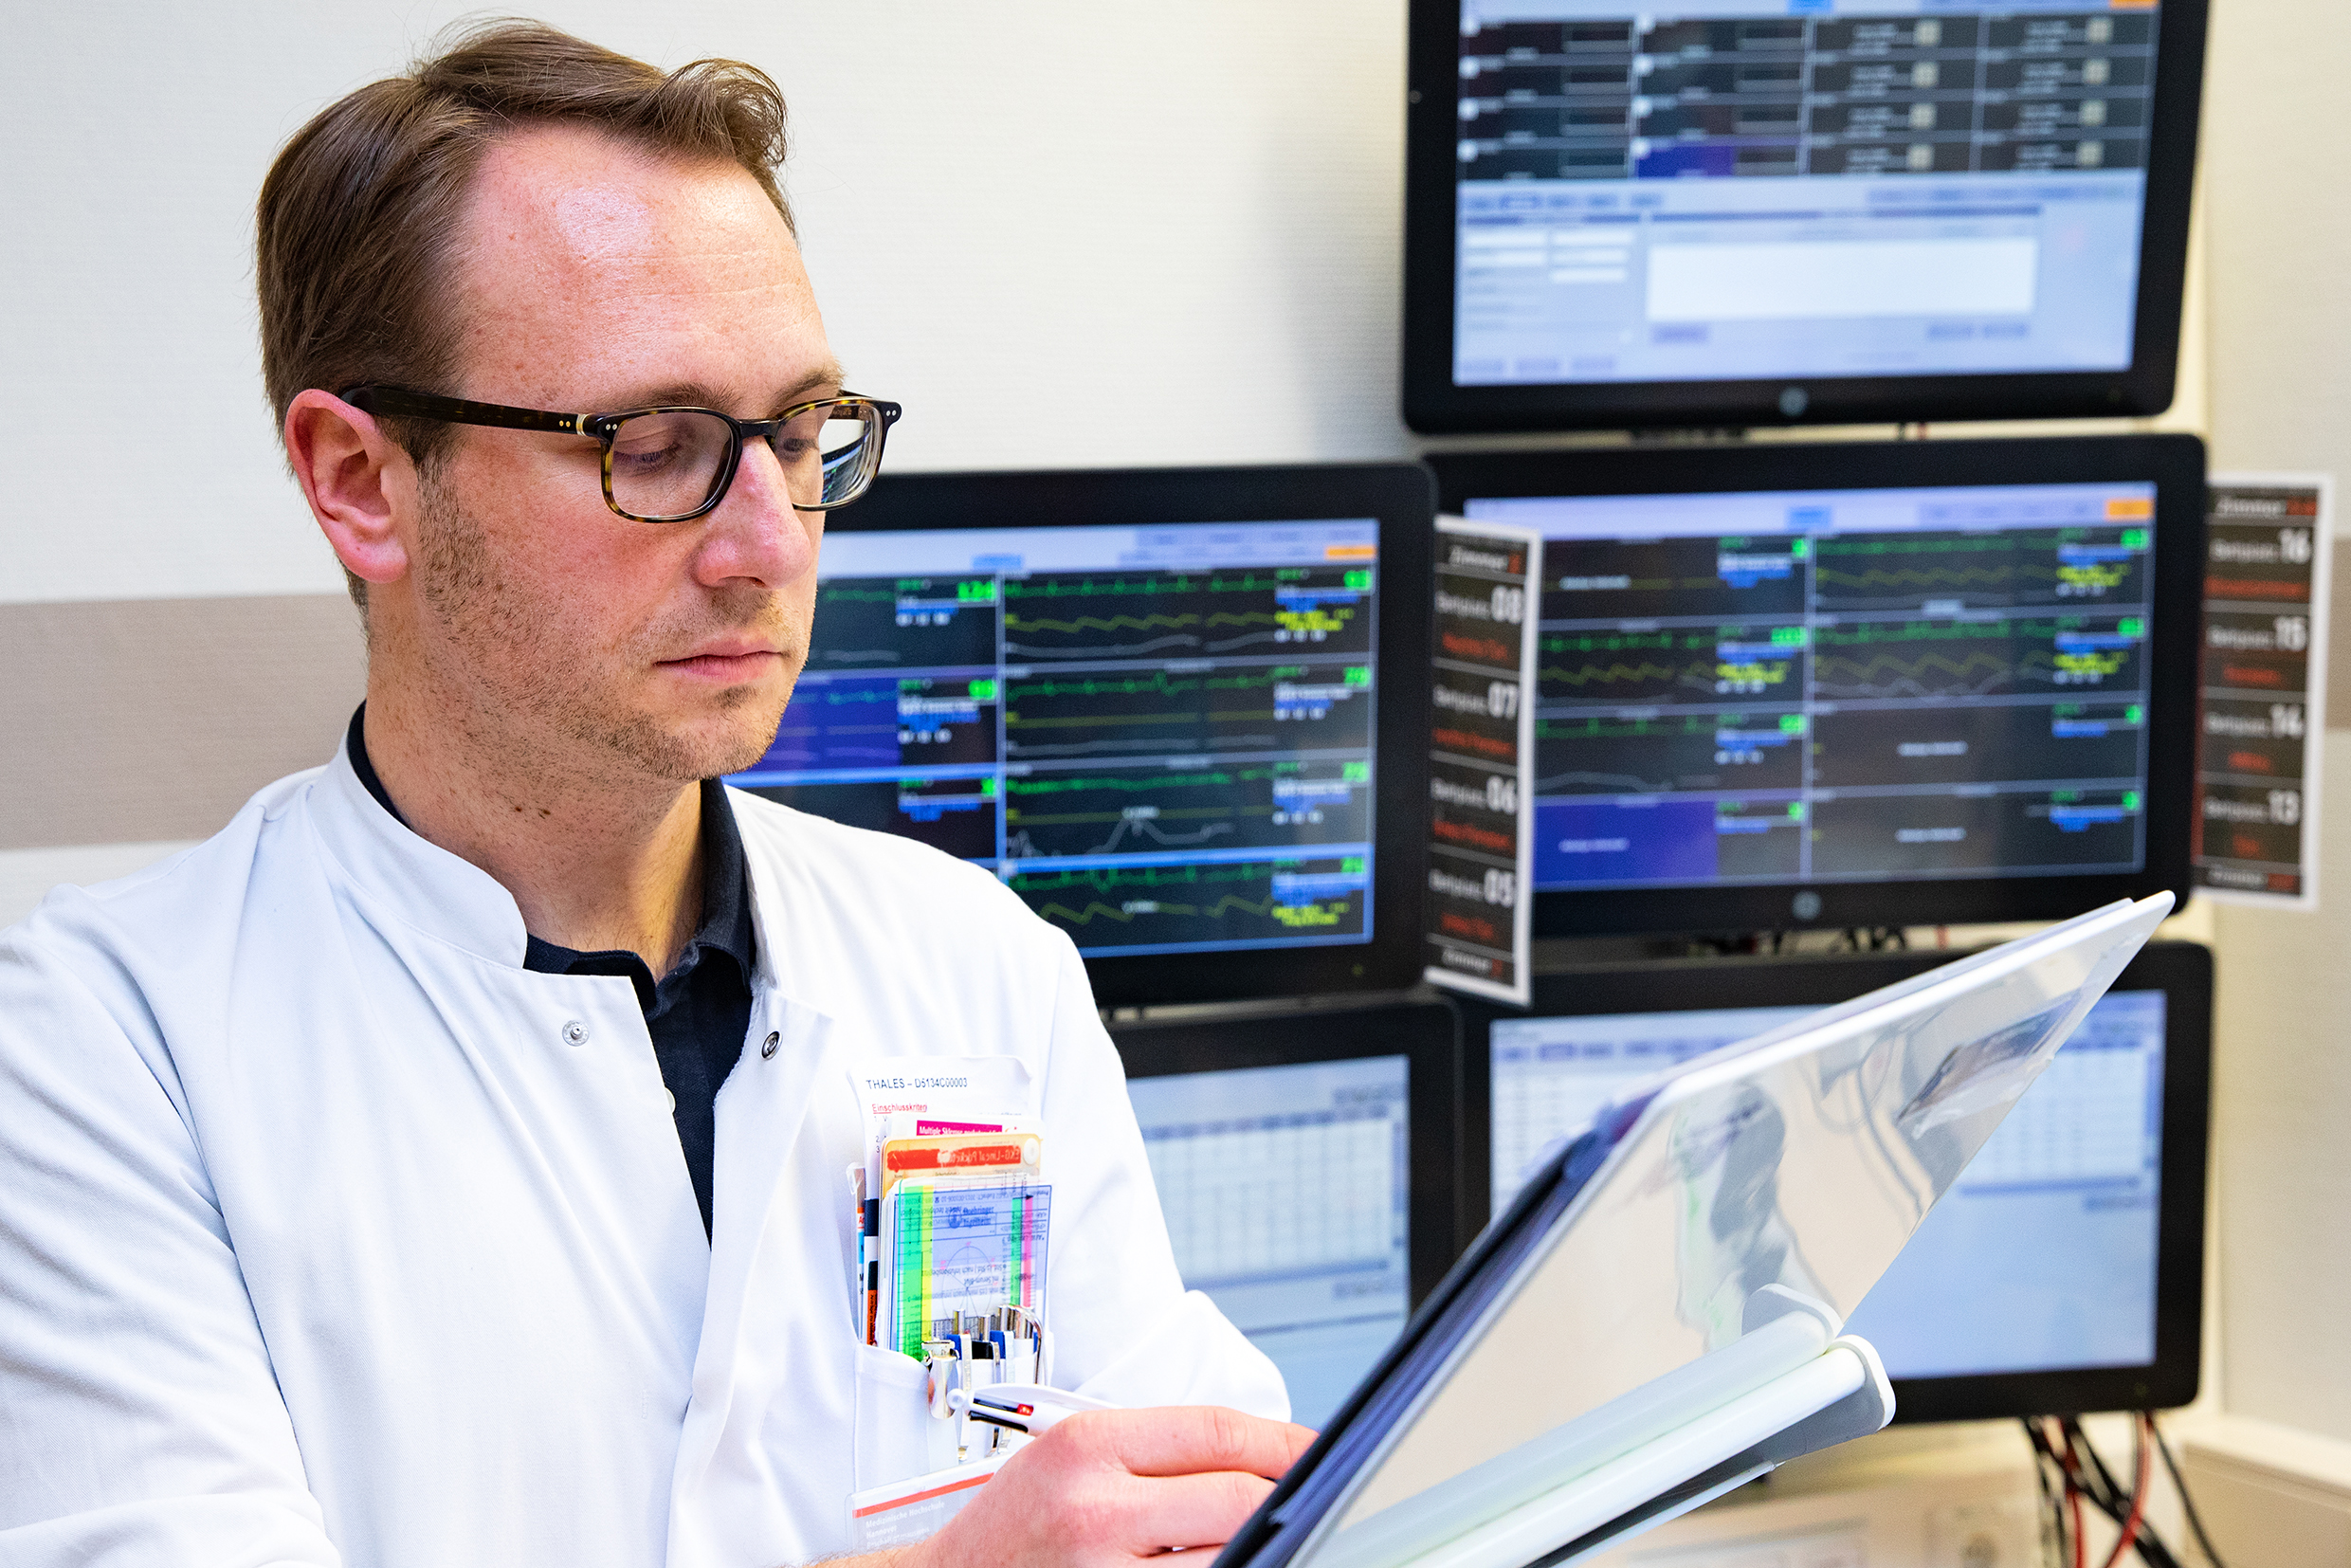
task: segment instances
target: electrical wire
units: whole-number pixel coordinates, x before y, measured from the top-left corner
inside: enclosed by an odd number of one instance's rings
[[[2117,1568],[2137,1541],[2143,1522],[2145,1501],[2150,1481],[2153,1453],[2146,1432],[2152,1419],[2142,1412],[2133,1417],[2134,1486],[2130,1495],[2130,1505],[2115,1545],[2103,1568]]]
[[[2183,1512],[2199,1549],[2213,1568],[2223,1568],[2222,1559],[2214,1548],[2169,1446],[2151,1412],[2146,1413],[2147,1427],[2181,1503]]]
[[[2056,1568],[2067,1568],[2073,1559],[2072,1533],[2069,1527],[2065,1462],[2059,1458],[2054,1441],[2044,1423],[2054,1424],[2051,1417],[2025,1417],[2021,1422],[2034,1452],[2035,1480],[2044,1508],[2044,1560],[2052,1560]],[[2050,1471],[2056,1469],[2056,1484],[2052,1486]]]

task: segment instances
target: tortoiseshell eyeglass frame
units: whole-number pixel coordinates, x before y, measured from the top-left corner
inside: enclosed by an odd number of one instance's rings
[[[435,420],[446,423],[583,435],[601,442],[603,499],[613,513],[630,520],[660,523],[690,521],[708,515],[722,502],[731,486],[746,439],[767,441],[792,420],[822,408],[856,414],[869,428],[872,449],[853,490],[842,498],[808,504],[793,501],[795,511],[829,511],[847,505],[864,495],[878,473],[887,431],[903,414],[900,404],[851,393],[795,405],[766,420],[745,422],[714,409],[686,406],[660,406],[600,413],[568,413],[475,402],[372,383],[350,388],[337,394],[342,401],[371,415]],[[632,418],[664,413],[705,413],[726,424],[731,433],[730,443],[707,497],[693,510],[673,514],[648,515],[628,511],[614,498],[612,488],[613,438],[621,424]]]

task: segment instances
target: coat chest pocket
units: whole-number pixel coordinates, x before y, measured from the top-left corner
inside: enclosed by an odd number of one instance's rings
[[[955,1421],[936,1419],[929,1413],[926,1367],[916,1359],[881,1346],[853,1346],[855,1375],[854,1470],[857,1490],[884,1486],[955,1465]]]

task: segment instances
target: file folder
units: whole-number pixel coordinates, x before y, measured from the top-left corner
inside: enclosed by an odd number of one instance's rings
[[[1841,1326],[1931,1208],[2173,905],[2164,894],[2108,906],[1693,1060],[1633,1086],[1553,1158],[1431,1294],[1383,1359],[1217,1559],[1221,1568],[1546,1568],[1576,1562],[1805,1453],[1878,1429],[1894,1406],[1877,1353]]]

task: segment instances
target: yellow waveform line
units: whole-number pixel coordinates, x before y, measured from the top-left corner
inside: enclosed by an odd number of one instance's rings
[[[1915,680],[1932,667],[1955,678],[1964,678],[1977,671],[2004,675],[2014,672],[2009,662],[1984,653],[1973,653],[1957,663],[1939,653],[1928,653],[1907,663],[1883,654],[1875,656],[1865,665],[1858,665],[1851,660],[1832,655],[1822,657],[1819,667],[1819,678],[1826,682],[1832,673],[1848,674],[1864,683],[1877,684],[1875,679],[1882,671]]]
[[[1106,617],[1082,616],[1066,621],[1047,617],[1033,619],[1007,614],[1007,629],[1053,631],[1070,633],[1086,630],[1108,631],[1121,629],[1142,630],[1199,626],[1273,624],[1280,618],[1271,612],[1217,612],[1203,618],[1194,614],[1166,615],[1154,613],[1140,617],[1123,614]]]
[[[1576,672],[1556,666],[1543,666],[1539,673],[1540,678],[1558,680],[1576,686],[1582,686],[1594,681],[1613,683],[1620,679],[1637,681],[1673,678],[1678,672],[1675,668],[1644,662],[1635,667],[1614,663],[1601,669],[1587,665]]]
[[[1890,587],[1977,584],[1994,585],[2020,575],[2056,576],[2052,570],[2020,562],[2014,567],[1995,568],[1970,567],[1931,569],[1891,569],[1870,568],[1858,573],[1849,573],[1823,566],[1818,569],[1818,578],[1824,585],[1833,582],[1854,586]]]

